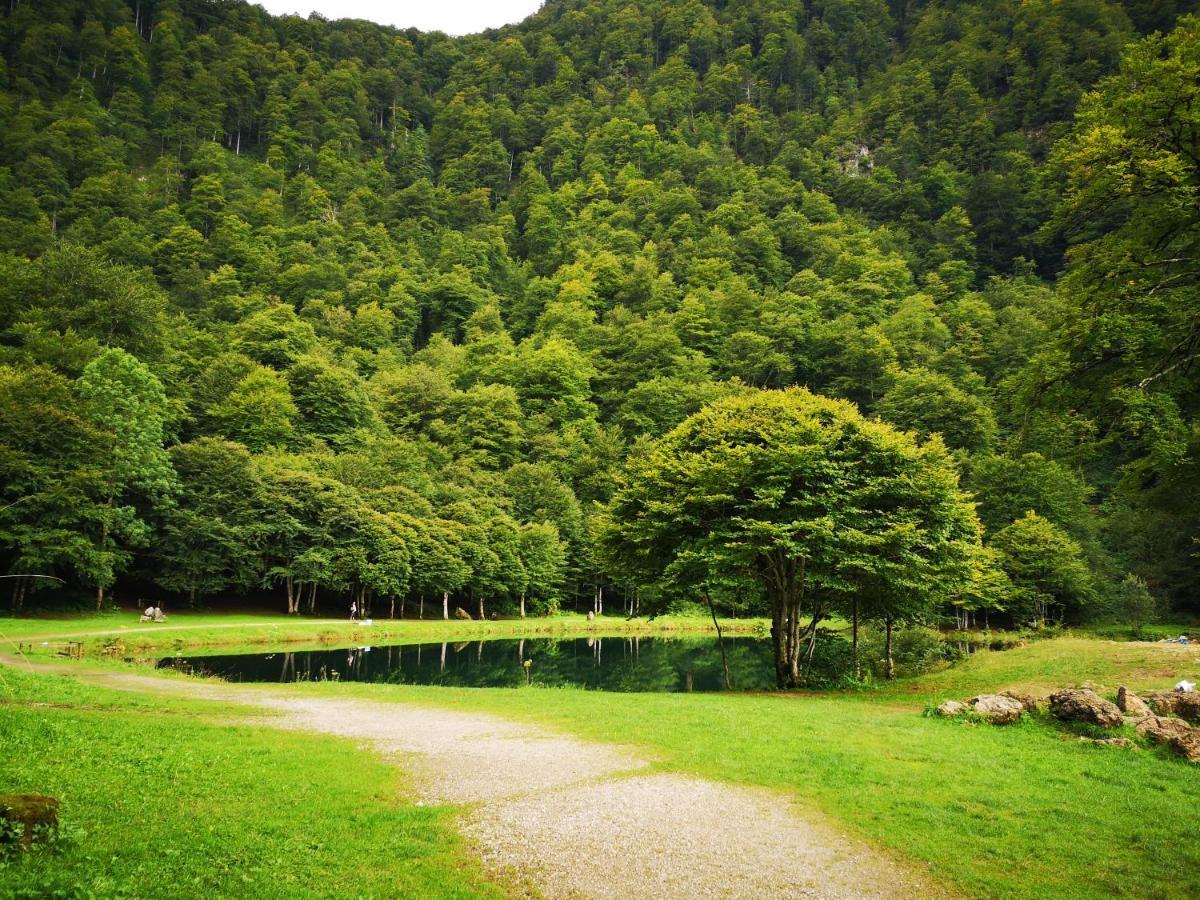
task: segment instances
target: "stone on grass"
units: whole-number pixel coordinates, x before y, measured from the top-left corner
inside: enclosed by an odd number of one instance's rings
[[[1001,696],[1009,697],[1019,702],[1026,712],[1035,713],[1039,712],[1038,700],[1032,695],[1010,689],[1007,689],[1000,692]]]
[[[1095,738],[1080,737],[1081,741],[1103,746],[1109,746],[1123,748],[1132,748],[1136,746],[1130,739],[1123,737],[1115,737],[1099,739]]]
[[[978,696],[967,701],[972,710],[983,717],[991,724],[1000,725],[1009,724],[1017,721],[1025,709],[1021,702],[1010,697],[996,694]]]
[[[1118,688],[1116,703],[1119,709],[1128,716],[1144,717],[1152,712],[1146,702],[1124,686]]]
[[[967,711],[968,708],[966,704],[955,700],[946,700],[936,708],[936,712],[939,716],[952,717],[957,716]]]
[[[1139,722],[1136,727],[1138,733],[1156,743],[1165,744],[1191,762],[1200,762],[1200,732],[1186,723],[1182,719],[1156,716],[1148,716]]]
[[[1175,713],[1178,700],[1183,694],[1170,690],[1160,690],[1146,694],[1145,699],[1154,712],[1160,716],[1169,716]]]
[[[456,619],[471,620],[472,618],[470,613],[460,607],[456,607],[454,615]]]
[[[1194,692],[1179,692],[1175,704],[1175,715],[1195,724],[1200,722],[1200,693]]]
[[[1122,725],[1124,720],[1120,709],[1114,704],[1102,698],[1091,689],[1082,688],[1064,690],[1051,694],[1049,698],[1050,711],[1058,718],[1067,721],[1080,721],[1104,727],[1114,727]]]
[[[28,849],[36,842],[48,840],[57,832],[59,801],[55,798],[38,794],[0,795],[0,843],[16,842],[24,849]]]

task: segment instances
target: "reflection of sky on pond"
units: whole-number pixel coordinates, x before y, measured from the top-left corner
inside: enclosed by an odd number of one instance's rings
[[[721,659],[715,638],[652,638],[626,637],[535,638],[359,647],[345,649],[165,658],[158,664],[163,667],[174,666],[245,682],[280,682],[326,680],[475,687],[514,687],[529,683],[550,686],[570,686],[613,691],[710,691],[722,689]],[[739,637],[725,640],[734,689],[767,690],[774,685],[770,640]]]

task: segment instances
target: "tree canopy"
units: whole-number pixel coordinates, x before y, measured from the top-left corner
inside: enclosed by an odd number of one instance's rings
[[[679,425],[774,401],[827,410],[834,433],[855,433],[865,461],[894,457],[928,475],[960,469],[985,527],[961,591],[935,572],[932,546],[835,543],[807,564],[818,613],[856,595],[863,615],[901,620],[916,608],[919,579],[937,579],[922,617],[992,608],[1014,621],[1026,616],[1014,596],[1053,596],[1056,617],[1114,609],[1135,593],[1195,610],[1200,524],[1196,292],[1198,23],[1194,3],[1125,4],[1110,0],[897,4],[860,0],[805,4],[775,0],[550,0],[523,23],[460,38],[345,20],[272,15],[241,0],[38,0],[0,9],[0,570],[63,577],[64,589],[14,578],[14,604],[121,594],[154,584],[185,602],[227,592],[272,591],[292,613],[337,603],[428,599],[497,615],[586,606],[607,587],[651,591],[661,568],[632,571],[605,560],[593,542],[628,461],[632,478]],[[764,612],[764,589],[747,589],[747,561],[723,549],[727,573],[671,556],[670,602],[694,602],[702,582],[721,603]],[[1088,591],[1033,587],[1015,537],[1049,548],[1047,528],[1019,525],[1030,510],[1077,550]]]
[[[969,583],[972,551],[978,546],[980,528],[945,448],[938,438],[923,444],[881,422],[864,419],[850,403],[823,398],[802,389],[748,393],[713,403],[678,426],[646,453],[632,458],[609,507],[603,538],[612,569],[632,576],[706,585],[736,572],[756,580],[770,600],[779,686],[796,686],[801,676],[802,654],[811,655],[820,621],[861,593],[904,616],[951,599]]]

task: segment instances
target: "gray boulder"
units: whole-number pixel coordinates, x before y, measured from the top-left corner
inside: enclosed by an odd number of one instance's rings
[[[1121,711],[1128,716],[1142,717],[1150,715],[1152,711],[1147,703],[1131,691],[1122,685],[1118,688],[1116,704]]]
[[[1021,702],[1011,697],[998,694],[977,696],[967,701],[969,707],[991,724],[1000,725],[1009,724],[1018,721],[1025,708]]]
[[[472,615],[461,607],[456,607],[455,610],[454,615],[456,619],[468,620],[472,620]]]
[[[1067,721],[1077,721],[1089,723],[1104,727],[1116,727],[1122,725],[1124,720],[1120,709],[1114,704],[1102,698],[1092,690],[1085,688],[1059,691],[1050,695],[1049,700],[1050,711],[1058,718]]]
[[[1001,696],[1008,697],[1019,702],[1026,712],[1037,713],[1039,710],[1038,700],[1032,695],[1010,689],[999,692]]]

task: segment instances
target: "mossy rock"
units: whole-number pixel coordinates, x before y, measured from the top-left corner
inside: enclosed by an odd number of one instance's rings
[[[24,849],[30,849],[34,843],[50,840],[57,834],[59,802],[56,798],[38,794],[20,794],[16,795],[0,795],[0,843],[17,843]]]

